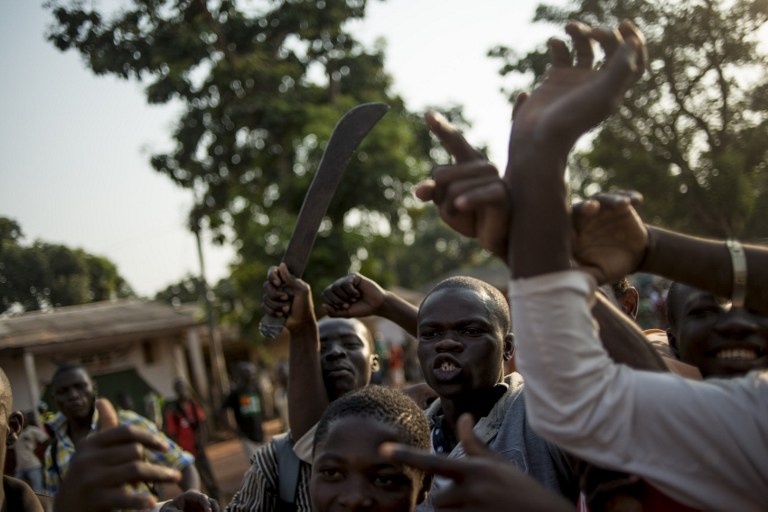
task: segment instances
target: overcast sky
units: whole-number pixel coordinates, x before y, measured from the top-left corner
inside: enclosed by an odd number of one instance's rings
[[[181,189],[149,166],[149,154],[171,148],[170,132],[176,113],[173,107],[146,105],[141,84],[96,76],[84,67],[77,53],[61,53],[43,38],[51,16],[34,0],[3,0],[0,4],[0,103],[2,110],[0,134],[0,216],[12,217],[23,227],[26,245],[37,239],[79,248],[111,259],[138,293],[149,296],[186,275],[200,271],[193,236],[184,228],[192,193]],[[461,103],[474,127],[467,135],[471,141],[489,145],[492,159],[503,169],[511,108],[499,89],[513,82],[498,76],[499,62],[485,57],[487,49],[502,43],[524,52],[553,35],[562,35],[562,29],[531,23],[536,0],[389,0],[383,3],[370,0],[367,19],[350,27],[363,42],[371,43],[378,37],[385,37],[388,45],[386,67],[395,79],[394,90],[405,98],[408,108],[416,112],[431,104]],[[211,283],[226,275],[232,249],[205,245],[207,277]]]

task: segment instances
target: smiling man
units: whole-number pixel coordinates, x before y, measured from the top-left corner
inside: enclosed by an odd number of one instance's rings
[[[768,368],[768,317],[756,313],[746,308],[735,308],[716,299],[714,295],[708,292],[679,283],[672,283],[667,298],[667,313],[670,326],[667,333],[670,345],[676,355],[681,361],[697,367],[704,377],[731,377],[743,375],[752,370]]]

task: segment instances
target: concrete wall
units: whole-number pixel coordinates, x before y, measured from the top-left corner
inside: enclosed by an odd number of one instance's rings
[[[65,362],[81,363],[94,376],[109,374],[133,368],[146,383],[164,397],[170,398],[174,396],[173,381],[178,375],[188,379],[188,371],[186,361],[186,340],[184,334],[178,336],[127,341],[116,344],[104,343],[97,347],[75,350],[63,347],[54,351],[49,350],[44,354],[33,354],[34,368],[37,378],[38,396],[33,396],[34,383],[28,383],[24,357],[21,353],[10,355],[0,355],[0,365],[8,376],[13,389],[15,409],[30,410],[34,408],[48,384],[58,364]]]

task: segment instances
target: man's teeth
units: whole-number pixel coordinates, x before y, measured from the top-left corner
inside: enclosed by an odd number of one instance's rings
[[[757,359],[757,354],[755,350],[749,349],[724,349],[717,353],[717,359],[736,360],[752,360]]]
[[[455,365],[452,363],[447,361],[443,361],[440,368],[443,371],[451,371],[455,369]]]

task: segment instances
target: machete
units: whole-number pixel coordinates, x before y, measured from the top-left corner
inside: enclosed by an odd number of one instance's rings
[[[359,144],[373,127],[389,109],[388,105],[381,103],[369,103],[359,105],[349,110],[337,123],[326,146],[318,168],[305,197],[290,240],[282,259],[293,276],[301,277],[308,261],[319,227],[348,163]],[[260,321],[259,330],[265,337],[275,338],[280,334],[286,318],[264,315]]]

